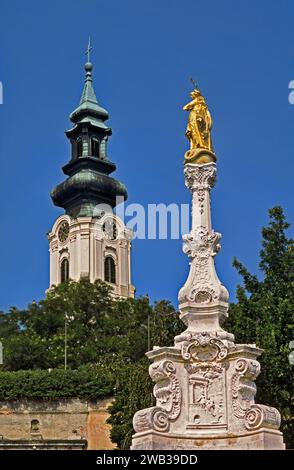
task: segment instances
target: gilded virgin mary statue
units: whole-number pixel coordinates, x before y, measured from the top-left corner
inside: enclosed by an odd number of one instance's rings
[[[211,139],[212,119],[204,98],[196,86],[190,95],[192,100],[183,107],[183,110],[190,111],[188,121],[187,128],[185,134],[190,143],[190,150],[185,153],[185,162],[196,163],[200,164],[204,163],[208,163],[212,161],[216,161],[216,158],[213,152]]]

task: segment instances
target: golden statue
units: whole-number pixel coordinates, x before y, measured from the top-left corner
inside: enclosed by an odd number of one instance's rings
[[[215,162],[216,158],[213,152],[211,139],[212,119],[204,98],[196,85],[194,90],[190,93],[192,100],[183,107],[183,110],[190,111],[188,121],[187,128],[185,134],[190,143],[190,150],[185,155],[185,162],[202,164],[205,163]]]

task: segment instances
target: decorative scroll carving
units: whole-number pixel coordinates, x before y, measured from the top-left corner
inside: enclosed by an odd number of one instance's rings
[[[169,429],[168,414],[159,407],[153,407],[138,411],[134,416],[133,421],[133,427],[136,432],[141,432],[153,429],[160,432],[164,432]]]
[[[224,359],[227,355],[228,350],[224,343],[214,334],[206,332],[194,334],[188,334],[187,340],[182,343],[182,356],[184,360],[189,360],[191,359],[195,361],[201,362],[206,361],[204,362],[220,361]]]
[[[181,390],[179,381],[176,377],[176,368],[172,361],[167,360],[154,363],[150,366],[149,371],[150,376],[156,384],[153,391],[154,395],[157,400],[157,404],[168,413],[169,419],[174,420],[179,416],[181,404]],[[166,383],[166,378],[170,379],[168,383]]]
[[[248,408],[245,415],[245,425],[248,430],[255,430],[264,427],[275,429],[279,429],[281,421],[281,417],[279,411],[274,408],[262,405],[255,404]]]
[[[136,432],[141,432],[149,429],[153,429],[163,433],[169,429],[169,421],[173,421],[177,419],[181,410],[181,390],[180,383],[176,376],[176,368],[172,361],[168,360],[163,360],[163,361],[152,363],[149,369],[150,376],[155,383],[156,381],[153,392],[156,399],[156,406],[151,408],[145,409],[140,411],[135,414],[133,421],[134,428]]]
[[[231,384],[232,398],[232,402],[233,414],[238,418],[244,418],[249,407],[254,403],[254,399],[256,392],[256,386],[254,382],[260,372],[260,365],[258,361],[245,359],[237,359],[235,366],[235,372],[232,377]]]

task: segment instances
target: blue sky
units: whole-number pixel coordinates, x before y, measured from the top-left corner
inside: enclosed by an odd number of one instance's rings
[[[294,108],[288,101],[288,84],[294,77],[294,2],[286,1],[181,0],[115,1],[88,0],[38,1],[1,0],[0,57],[0,80],[3,84],[5,102],[0,106],[1,210],[0,255],[0,309],[6,309],[11,305],[22,307],[32,300],[42,298],[49,281],[49,258],[46,234],[61,210],[53,206],[49,195],[51,188],[64,178],[60,167],[69,160],[69,147],[64,131],[70,127],[69,114],[76,107],[82,91],[84,55],[89,34],[92,38],[95,88],[100,103],[109,110],[113,133],[110,144],[110,158],[118,165],[116,176],[128,186],[129,202],[150,203],[188,203],[191,197],[184,185],[182,161],[188,144],[184,136],[187,116],[181,108],[188,101],[190,89],[189,77],[194,76],[206,98],[214,120],[213,141],[218,160],[218,183],[212,194],[213,227],[223,234],[222,249],[216,260],[218,273],[233,298],[239,279],[231,265],[233,256],[238,256],[253,272],[257,270],[261,228],[267,221],[267,209],[277,204],[283,205],[289,222],[294,223],[293,186],[294,129]],[[151,299],[167,298],[177,305],[177,293],[187,277],[188,263],[179,240],[138,240],[133,243],[133,281],[139,294],[149,293]]]

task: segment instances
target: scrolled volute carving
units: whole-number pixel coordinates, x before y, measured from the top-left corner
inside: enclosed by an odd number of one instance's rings
[[[245,427],[249,430],[255,430],[263,427],[275,429],[279,429],[281,422],[281,417],[279,411],[275,408],[263,405],[255,404],[248,408],[245,414]]]
[[[155,406],[155,407],[144,409],[136,412],[133,418],[133,427],[136,433],[143,432],[148,430],[153,429],[157,431],[162,432],[168,431],[169,427],[169,423],[168,414],[163,410],[159,407]]]
[[[154,407],[139,411],[135,415],[133,421],[134,428],[136,432],[142,432],[148,429],[153,429],[160,432],[168,431],[171,422],[177,419],[181,410],[181,390],[180,383],[176,376],[176,368],[173,362],[169,360],[164,360],[150,365],[149,370],[150,377],[156,383],[153,390],[153,393],[156,399],[156,406]]]
[[[260,373],[260,364],[258,361],[245,359],[242,358],[237,360],[235,366],[235,370],[239,373],[237,374],[242,374],[244,378],[255,380],[258,376]]]
[[[168,415],[169,420],[174,420],[180,415],[181,401],[181,390],[180,383],[176,376],[176,369],[174,363],[169,360],[165,360],[153,363],[149,368],[149,373],[152,380],[156,383],[153,390],[157,405],[161,407]]]
[[[258,361],[244,358],[237,360],[235,364],[235,372],[232,376],[231,383],[232,403],[233,413],[237,418],[245,418],[246,413],[250,406],[253,405],[254,399],[256,392],[256,386],[254,382],[260,372],[260,365]]]

